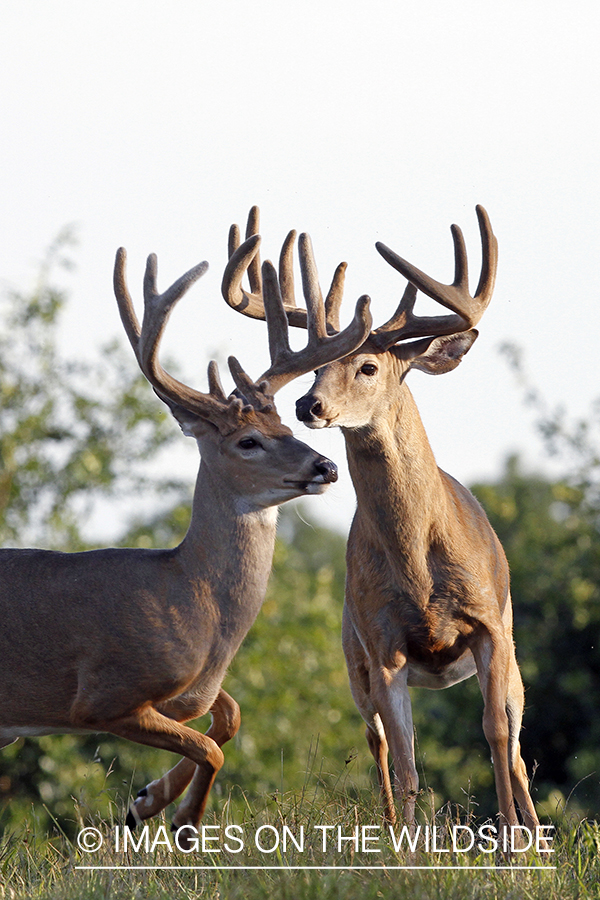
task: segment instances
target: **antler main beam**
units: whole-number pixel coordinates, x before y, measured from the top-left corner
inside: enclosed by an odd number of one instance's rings
[[[400,256],[381,242],[376,243],[376,248],[386,261],[409,280],[409,284],[394,315],[373,333],[375,340],[383,350],[401,340],[418,337],[453,334],[473,328],[481,318],[492,297],[496,276],[498,257],[498,246],[488,215],[484,208],[478,204],[476,208],[482,244],[482,265],[480,278],[475,295],[471,296],[468,283],[468,266],[465,242],[461,229],[456,225],[451,226],[454,245],[455,267],[455,278],[451,284],[445,284],[437,281]],[[413,312],[417,288],[451,311],[454,316],[416,317]]]

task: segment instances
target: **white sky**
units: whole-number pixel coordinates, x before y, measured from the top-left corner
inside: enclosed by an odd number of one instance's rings
[[[114,251],[122,244],[128,249],[130,287],[139,299],[146,254],[158,252],[160,284],[164,286],[203,258],[212,266],[172,318],[164,350],[181,361],[186,379],[203,389],[209,356],[234,353],[256,377],[266,363],[266,329],[228,310],[219,295],[228,227],[256,203],[261,207],[264,256],[276,257],[285,234],[292,227],[311,233],[323,284],[341,259],[349,261],[346,292],[347,316],[361,292],[372,295],[376,325],[389,316],[403,288],[403,280],[375,253],[375,240],[383,241],[441,281],[453,278],[452,221],[464,227],[474,288],[479,274],[480,247],[474,207],[479,202],[488,209],[501,251],[495,298],[480,325],[480,338],[457,372],[436,379],[415,373],[410,381],[440,465],[465,482],[497,475],[506,453],[519,449],[538,468],[546,462],[512,375],[496,349],[506,339],[522,345],[528,367],[550,402],[562,402],[574,416],[586,414],[598,393],[599,287],[598,49],[600,6],[595,0],[519,0],[491,4],[473,0],[371,0],[367,3],[332,0],[221,2],[138,0],[4,0],[0,21],[2,282],[26,288],[42,252],[63,225],[76,222],[81,240],[63,335],[65,347],[84,353],[121,330],[111,286]],[[345,451],[340,433],[311,433],[293,421],[293,401],[311,384],[309,376],[283,390],[278,406],[299,436],[342,463]],[[309,507],[344,528],[353,508],[353,490],[345,472],[338,485]],[[194,473],[194,448],[179,463]]]

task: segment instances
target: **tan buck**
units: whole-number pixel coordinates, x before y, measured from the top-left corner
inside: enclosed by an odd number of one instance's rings
[[[437,467],[417,409],[405,379],[411,368],[437,375],[455,369],[478,335],[473,328],[491,300],[497,267],[497,243],[484,209],[477,207],[483,250],[482,274],[474,298],[469,294],[466,250],[460,228],[452,226],[455,250],[455,279],[452,285],[439,284],[382,244],[376,245],[383,258],[410,281],[394,316],[368,336],[363,345],[340,360],[319,368],[312,389],[297,402],[297,415],[309,428],[341,427],[345,440],[350,471],[358,501],[347,546],[347,583],[343,622],[343,642],[353,697],[367,725],[367,742],[376,761],[386,818],[393,823],[396,817],[388,764],[388,746],[394,763],[396,793],[406,821],[413,824],[418,787],[409,686],[443,689],[477,673],[484,700],[483,728],[492,751],[501,825],[518,825],[515,797],[526,827],[539,824],[529,792],[526,770],[520,754],[519,737],[524,701],[523,687],[514,652],[508,568],[504,552],[481,507],[469,491]],[[417,318],[413,311],[417,288],[453,312],[447,315]],[[328,305],[327,329],[330,334],[338,333],[341,289]]]
[[[277,504],[301,496],[321,493],[337,478],[336,465],[296,439],[278,417],[272,395],[293,378],[362,344],[371,322],[364,301],[346,332],[332,337],[326,336],[311,252],[305,248],[301,255],[310,325],[308,346],[295,354],[290,350],[277,276],[270,262],[263,266],[272,365],[257,382],[252,381],[233,357],[229,361],[238,396],[225,396],[215,363],[209,364],[209,393],[200,393],[166,373],[158,360],[158,345],[172,307],[208,267],[205,263],[196,266],[160,295],[156,289],[156,257],[149,256],[144,283],[145,314],[140,328],[125,282],[125,250],[117,252],[114,285],[122,320],[141,369],[187,434],[195,438],[202,454],[189,529],[181,545],[166,550],[108,549],[69,554],[39,550],[0,549],[0,748],[21,737],[66,732],[105,732],[176,753],[183,758],[170,772],[141,791],[129,812],[130,826],[159,812],[193,783],[174,815],[173,828],[196,826],[204,811],[211,786],[224,758],[220,747],[234,736],[241,720],[237,703],[221,687],[226,669],[256,617],[263,601],[273,557]],[[254,236],[234,254],[234,269],[248,265],[257,254],[260,237]],[[204,735],[182,723],[211,711],[212,725]]]

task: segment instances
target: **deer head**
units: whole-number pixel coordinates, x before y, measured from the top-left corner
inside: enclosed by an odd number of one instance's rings
[[[449,286],[436,281],[380,243],[375,246],[385,260],[408,279],[409,283],[393,316],[385,323],[370,333],[363,344],[345,357],[318,370],[311,390],[297,401],[297,417],[312,429],[337,425],[343,428],[359,428],[369,424],[380,415],[387,415],[389,409],[401,395],[401,387],[410,369],[418,369],[430,374],[441,374],[456,368],[479,334],[474,328],[490,302],[494,286],[497,264],[497,244],[486,211],[479,205],[477,211],[483,249],[482,271],[475,296],[469,293],[466,248],[461,230],[457,225],[452,226],[455,254],[455,279]],[[418,288],[453,313],[430,317],[416,316],[413,312]],[[331,330],[335,331],[336,323],[332,322]]]
[[[159,396],[167,405],[185,433],[197,439],[206,474],[218,472],[221,492],[228,491],[249,509],[273,506],[303,494],[320,493],[338,477],[335,465],[292,436],[291,430],[281,422],[274,403],[274,395],[285,383],[337,356],[363,340],[366,326],[330,339],[322,335],[321,320],[323,314],[313,289],[307,292],[309,337],[308,346],[301,351],[291,352],[287,336],[287,325],[279,283],[273,266],[267,261],[263,267],[264,299],[272,364],[259,380],[253,382],[234,356],[227,361],[237,390],[229,397],[224,392],[216,363],[211,361],[208,368],[209,392],[203,393],[184,384],[165,371],[158,359],[158,348],[169,316],[178,299],[207,271],[208,263],[201,263],[186,273],[161,295],[156,289],[157,261],[153,254],[148,258],[144,282],[144,319],[140,327],[126,283],[126,252],[120,248],[115,263],[114,287],[122,320],[139,365]],[[246,269],[256,258],[261,238],[255,234],[232,254],[229,270],[239,284]]]

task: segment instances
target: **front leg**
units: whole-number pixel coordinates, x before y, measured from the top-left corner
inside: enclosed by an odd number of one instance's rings
[[[385,821],[392,825],[396,825],[396,814],[389,770],[388,753],[389,749],[383,725],[372,699],[368,662],[364,649],[356,633],[346,606],[343,611],[342,628],[342,644],[345,656],[352,696],[358,710],[367,726],[365,736],[370,750],[376,763],[378,780]]]
[[[402,811],[405,822],[414,828],[416,799],[419,783],[415,762],[414,745],[414,731],[410,696],[408,689],[408,670],[407,661],[404,656],[401,661],[397,658],[395,667],[371,665],[370,676],[372,702],[377,711],[385,732],[394,764],[396,797]]]
[[[204,769],[198,769],[192,760],[184,757],[164,775],[141,789],[127,814],[126,825],[132,829],[142,821],[156,815],[181,795],[190,782],[194,779],[190,790],[175,815],[174,822],[175,827],[185,824],[197,825],[201,817],[196,818],[197,810],[204,807],[214,778]],[[221,688],[211,708],[212,722],[205,736],[211,739],[220,747],[237,733],[240,723],[240,711],[237,702]],[[204,709],[198,707],[196,700],[179,698],[160,706],[160,712],[179,721],[186,721],[203,714]]]
[[[147,706],[119,718],[108,720],[88,714],[85,719],[75,720],[73,724],[91,729],[108,732],[135,742],[167,750],[185,757],[202,770],[208,788],[199,800],[199,808],[194,809],[194,820],[199,822],[204,812],[210,788],[224,760],[223,754],[218,744],[207,735],[203,735],[188,727],[165,716],[151,706]]]

